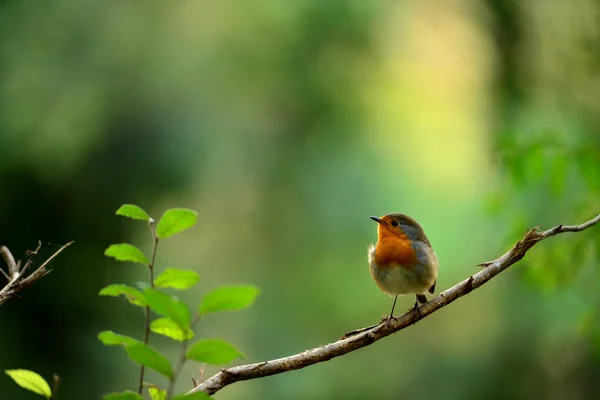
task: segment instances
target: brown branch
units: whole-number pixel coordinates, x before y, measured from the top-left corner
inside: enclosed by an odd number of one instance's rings
[[[369,345],[389,335],[405,328],[430,315],[434,312],[476,289],[524,257],[527,251],[538,242],[549,237],[566,232],[578,232],[588,228],[600,222],[600,214],[593,219],[578,226],[566,226],[560,225],[545,231],[541,231],[537,228],[528,231],[524,237],[506,253],[500,257],[492,261],[480,264],[484,269],[441,293],[436,297],[420,307],[420,312],[417,316],[412,309],[392,320],[389,325],[384,323],[350,332],[337,341],[329,344],[287,357],[224,369],[192,389],[186,394],[191,394],[201,391],[211,395],[228,385],[240,381],[254,379],[300,369],[318,363],[340,356]]]
[[[70,246],[73,242],[66,243],[39,266],[34,272],[25,277],[25,273],[32,263],[34,258],[41,247],[41,242],[38,242],[38,246],[36,250],[27,252],[29,257],[22,269],[20,269],[20,262],[16,262],[8,249],[4,246],[0,247],[0,251],[7,265],[10,276],[5,286],[0,289],[0,306],[9,299],[16,296],[20,292],[39,280],[50,272],[46,267],[53,259],[65,249]],[[3,270],[3,275],[7,275]]]

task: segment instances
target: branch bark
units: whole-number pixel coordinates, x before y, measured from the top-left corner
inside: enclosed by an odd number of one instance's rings
[[[383,322],[377,325],[359,329],[346,334],[338,341],[290,356],[277,359],[223,369],[210,378],[196,386],[186,394],[191,394],[201,391],[211,395],[228,385],[240,381],[254,379],[300,369],[318,363],[332,359],[369,345],[381,339],[405,328],[430,315],[436,311],[484,284],[503,271],[523,258],[528,250],[540,241],[558,234],[568,232],[580,232],[600,222],[600,214],[594,218],[580,225],[572,226],[566,226],[560,225],[545,231],[535,228],[528,231],[524,237],[507,252],[495,260],[478,264],[484,269],[441,293],[436,297],[420,307],[419,315],[411,310],[392,320],[389,325]]]

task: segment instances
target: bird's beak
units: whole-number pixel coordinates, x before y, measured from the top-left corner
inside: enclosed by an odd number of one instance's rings
[[[374,216],[370,216],[369,218],[375,221],[380,224],[384,222],[379,218]]]

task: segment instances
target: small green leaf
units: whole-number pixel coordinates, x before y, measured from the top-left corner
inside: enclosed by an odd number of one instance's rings
[[[165,376],[170,378],[173,374],[172,366],[168,359],[153,349],[141,343],[135,343],[125,347],[130,359],[137,363],[153,369]]]
[[[196,211],[188,209],[178,209],[174,208],[166,211],[159,222],[156,229],[158,238],[164,239],[178,233],[190,228],[196,223],[198,214]]]
[[[108,346],[121,345],[129,345],[139,343],[139,341],[135,339],[128,336],[118,334],[112,331],[103,331],[98,334],[98,338],[103,344]]]
[[[168,294],[156,289],[146,289],[144,292],[144,296],[147,304],[154,312],[162,316],[170,318],[182,327],[188,327],[191,320],[191,314],[189,309],[186,304],[182,302],[176,297]]]
[[[212,397],[211,397],[207,394],[203,392],[200,391],[190,395],[186,395],[184,394],[173,397],[173,400],[209,400],[214,398]]]
[[[117,297],[122,294],[130,303],[141,307],[145,307],[146,305],[145,299],[143,294],[139,290],[124,284],[111,284],[101,289],[99,293],[100,296],[106,296]]]
[[[116,393],[111,393],[104,395],[102,399],[105,400],[143,400],[143,397],[140,395],[131,391],[124,391],[126,392]]]
[[[229,363],[237,358],[245,358],[244,354],[239,351],[232,345],[220,339],[204,339],[193,345],[186,355],[187,358],[213,365]]]
[[[140,249],[133,245],[126,243],[122,243],[120,244],[113,244],[108,247],[105,251],[104,255],[110,257],[114,258],[119,261],[134,262],[148,265],[148,261],[144,253]]]
[[[166,391],[154,386],[152,386],[148,388],[149,395],[150,393],[151,400],[166,400],[167,398],[167,393]]]
[[[156,277],[154,283],[156,287],[170,288],[184,290],[189,288],[196,284],[200,279],[197,271],[180,269],[166,268],[160,275]]]
[[[235,286],[226,286],[220,287],[207,294],[202,301],[199,308],[199,313],[204,314],[220,311],[237,311],[249,307],[254,301],[257,296],[260,292],[257,287],[249,285],[239,285]]]
[[[5,373],[11,377],[18,385],[25,389],[50,399],[52,395],[50,387],[44,378],[35,372],[29,370],[21,369],[16,369],[14,370],[5,370]]]
[[[123,204],[116,212],[116,214],[133,219],[140,220],[149,220],[150,217],[143,209],[136,205],[130,204]]]
[[[169,318],[159,318],[152,321],[151,326],[151,331],[164,336],[168,337],[172,339],[180,342],[186,339],[190,339],[194,337],[194,332],[188,327],[185,333],[178,323],[173,320]]]

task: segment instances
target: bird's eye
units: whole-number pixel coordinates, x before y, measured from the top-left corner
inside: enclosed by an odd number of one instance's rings
[[[397,227],[399,224],[400,223],[396,220],[394,220],[390,223],[395,227]]]

